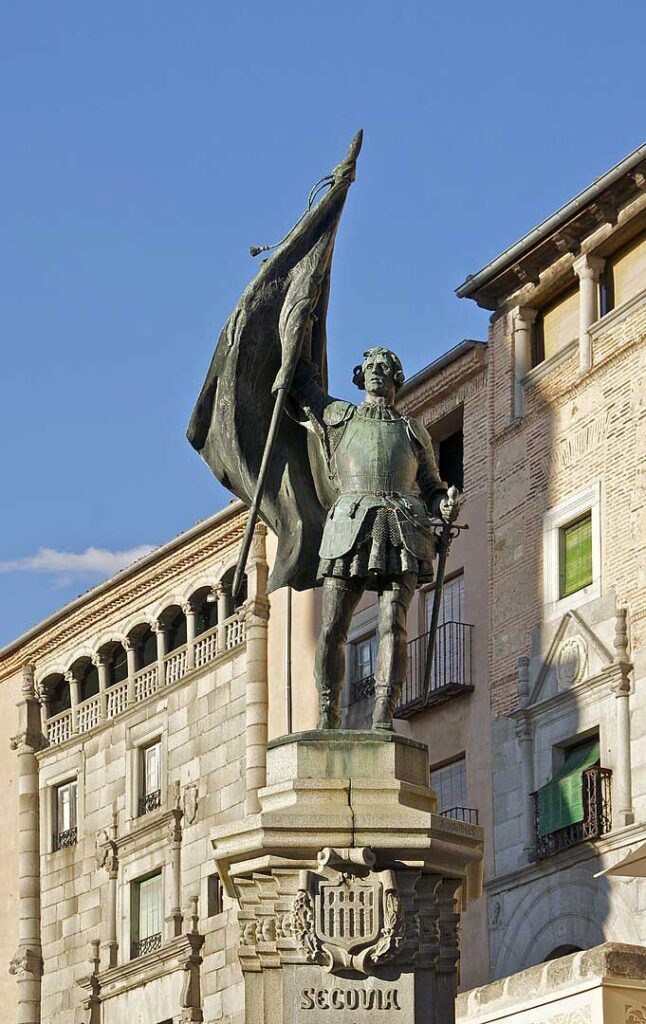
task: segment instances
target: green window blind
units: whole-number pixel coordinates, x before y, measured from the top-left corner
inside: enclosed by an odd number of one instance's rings
[[[592,560],[592,518],[590,512],[582,518],[560,530],[560,597],[563,598],[591,584],[593,579]]]
[[[537,792],[539,825],[538,832],[540,836],[548,835],[570,825],[584,820],[582,773],[588,768],[599,762],[600,756],[598,739],[576,747],[570,751],[561,769],[554,778]]]

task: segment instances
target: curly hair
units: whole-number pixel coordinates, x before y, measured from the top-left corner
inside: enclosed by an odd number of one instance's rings
[[[397,391],[404,384],[405,377],[400,359],[395,353],[383,346],[377,346],[367,350],[363,354],[364,359],[362,363],[355,366],[353,370],[353,383],[361,390],[365,390],[365,376],[364,367],[366,359],[371,355],[377,353],[388,356],[394,370],[394,383]]]

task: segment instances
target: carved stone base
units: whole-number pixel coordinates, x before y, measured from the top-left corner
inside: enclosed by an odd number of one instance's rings
[[[392,734],[329,731],[297,734],[270,742],[267,763],[267,787],[259,792],[261,810],[243,821],[216,829],[212,835],[217,866],[225,887],[239,902],[240,943],[239,956],[245,978],[246,1024],[317,1024],[319,1019],[342,1024],[395,1021],[451,1024],[454,1018],[459,911],[481,892],[482,829],[438,816],[435,797],[429,786],[429,753],[424,745]]]

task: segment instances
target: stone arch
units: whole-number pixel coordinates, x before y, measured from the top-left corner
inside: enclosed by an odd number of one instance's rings
[[[40,690],[41,686],[50,675],[60,674],[64,675],[68,670],[69,666],[68,662],[58,658],[56,661],[48,662],[38,667],[35,673],[34,680],[34,685],[37,692]]]
[[[546,959],[552,950],[565,944],[575,945],[585,949],[608,941],[611,927],[609,884],[607,879],[593,879],[592,874],[600,865],[595,858],[579,868],[559,871],[545,879],[534,881],[513,909],[502,936],[495,959],[493,977],[501,978],[535,965]]]
[[[156,620],[154,615],[147,610],[142,612],[138,612],[130,616],[121,626],[121,633],[123,638],[127,638],[133,631],[139,627],[146,626],[152,628]]]
[[[176,606],[181,608],[185,601],[185,599],[181,592],[177,591],[173,591],[172,593],[166,594],[163,598],[159,600],[149,609],[150,623],[151,625],[160,620],[166,611],[170,608]]]
[[[206,589],[212,589],[216,584],[216,574],[212,571],[208,573],[203,573],[186,583],[182,590],[182,598],[183,602],[189,601],[193,595],[199,590]]]
[[[100,650],[110,644],[123,644],[126,635],[120,630],[112,628],[104,631],[95,638],[91,644],[92,656],[98,654]]]

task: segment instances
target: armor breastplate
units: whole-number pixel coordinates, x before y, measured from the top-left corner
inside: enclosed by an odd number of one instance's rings
[[[343,428],[343,435],[335,451],[333,462],[339,494],[358,493],[398,492],[404,494],[415,494],[419,492],[416,481],[419,463],[407,431],[407,425],[404,419],[387,420],[368,418],[355,414]]]

